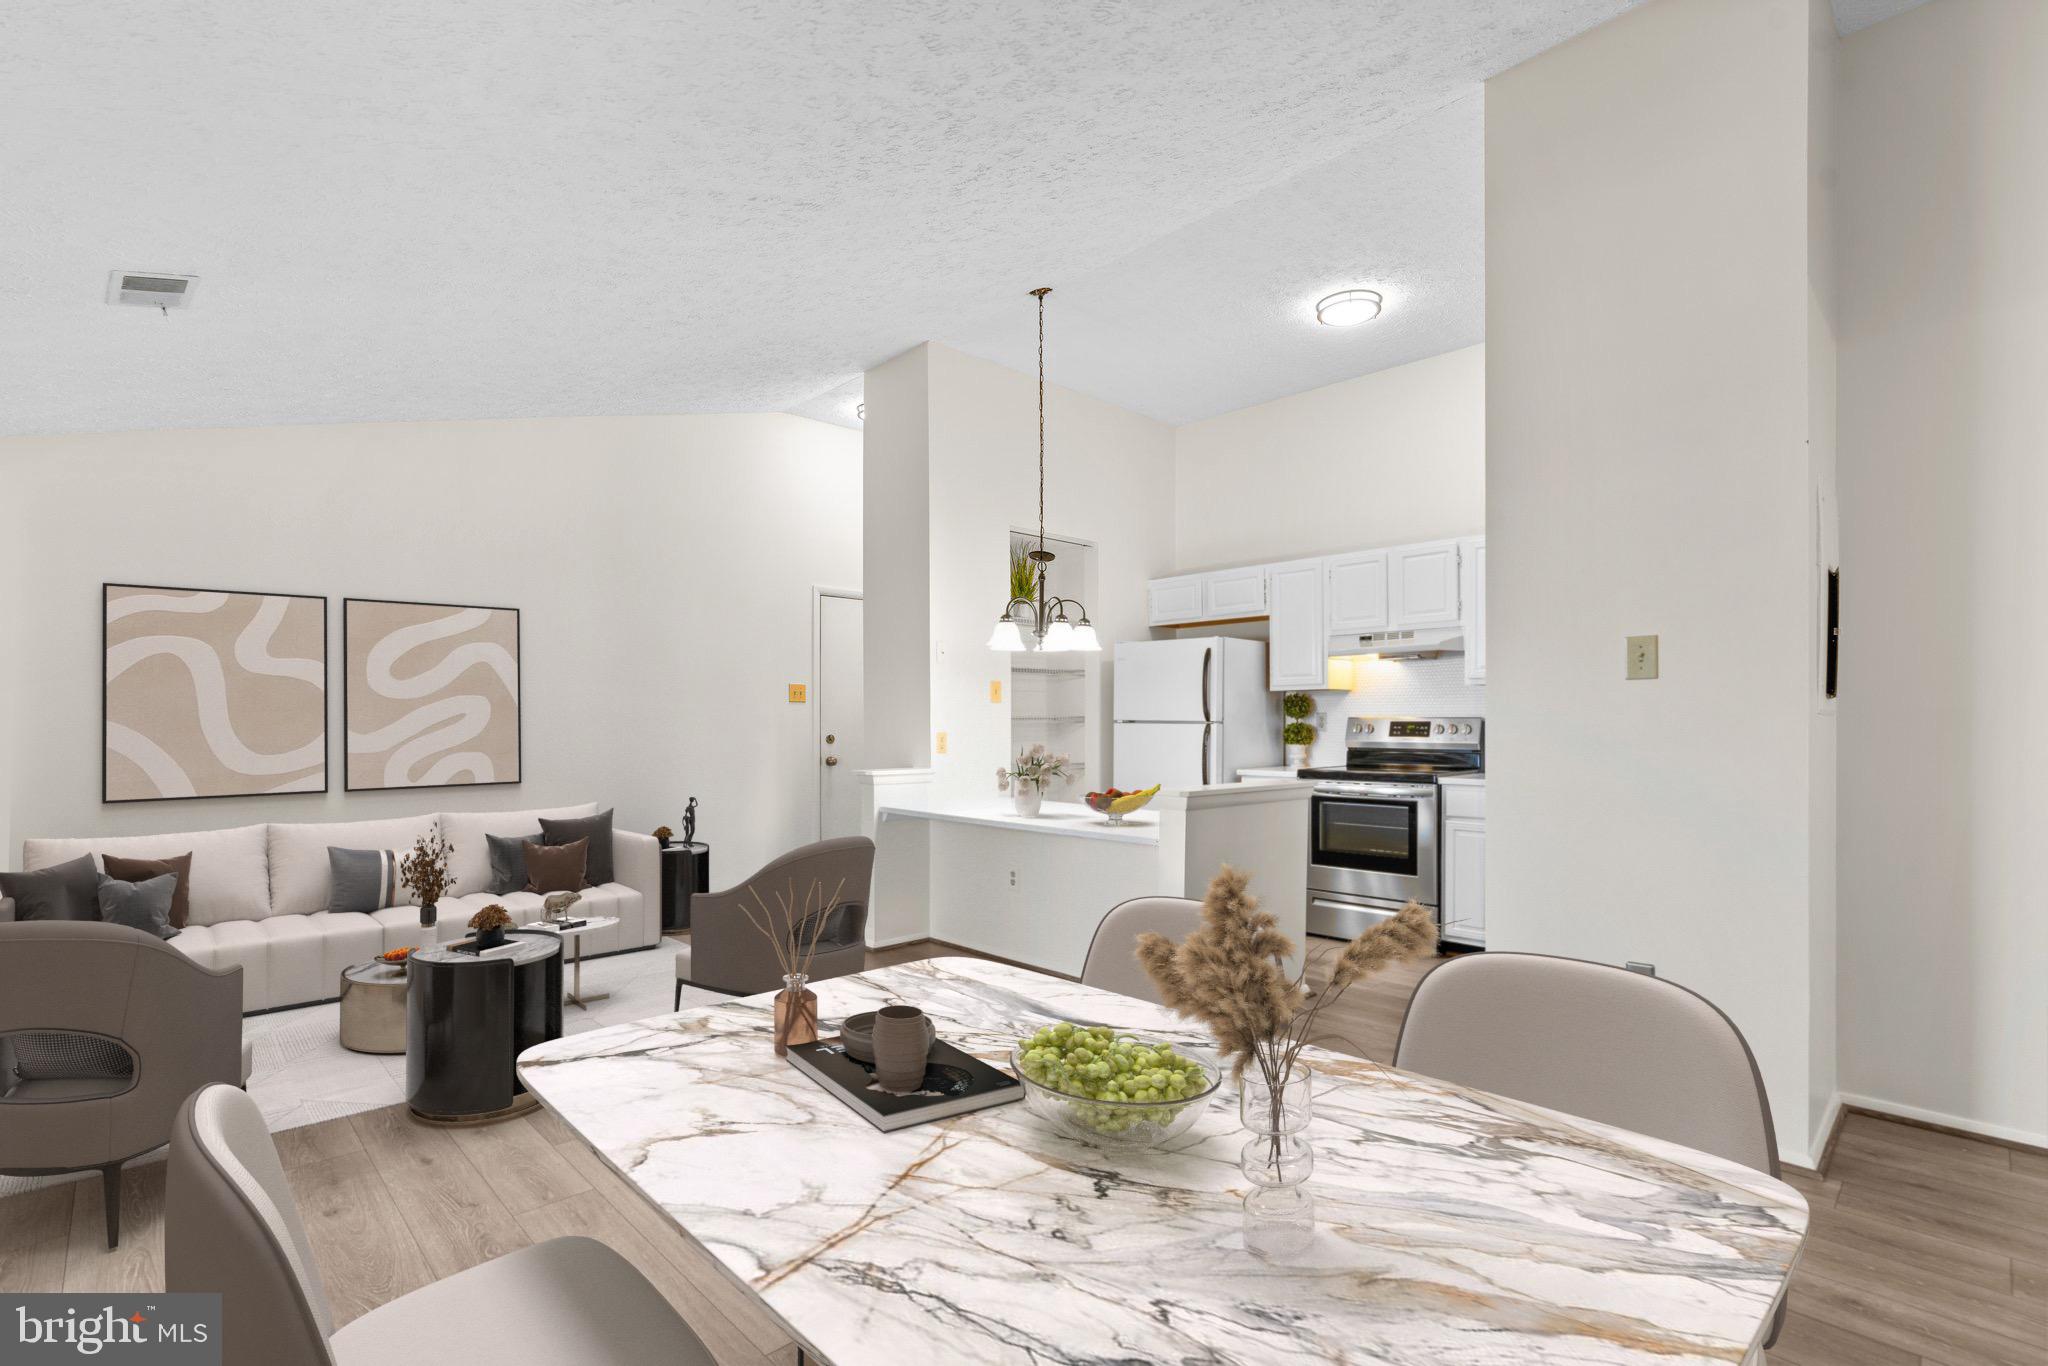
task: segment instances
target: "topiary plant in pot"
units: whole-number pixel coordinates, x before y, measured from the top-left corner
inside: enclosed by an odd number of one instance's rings
[[[1283,742],[1286,748],[1286,765],[1298,769],[1307,765],[1309,749],[1316,739],[1316,728],[1306,719],[1314,714],[1314,701],[1306,692],[1289,692],[1283,698],[1282,709],[1287,721],[1283,728]]]

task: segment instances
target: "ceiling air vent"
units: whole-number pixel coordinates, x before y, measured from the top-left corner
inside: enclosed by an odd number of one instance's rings
[[[164,310],[189,307],[197,282],[197,276],[115,270],[110,272],[107,296],[108,303],[156,308]]]

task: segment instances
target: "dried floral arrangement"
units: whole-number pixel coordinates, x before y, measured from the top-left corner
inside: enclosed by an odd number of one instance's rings
[[[656,827],[652,833],[653,837],[664,842],[670,840],[673,836],[673,830],[665,824]]]
[[[514,923],[512,917],[502,905],[494,903],[479,909],[468,921],[468,928],[480,932],[496,928],[510,927]]]
[[[399,879],[402,886],[414,893],[422,907],[433,905],[454,889],[454,879],[449,875],[448,864],[454,848],[444,837],[438,833],[418,839],[412,850],[401,862]]]
[[[1013,781],[1040,787],[1055,778],[1070,777],[1071,756],[1051,753],[1044,744],[1034,744],[1027,750],[1020,752],[1010,766],[998,768],[998,790],[1008,791]]]
[[[845,885],[843,878],[828,898],[823,894],[822,883],[813,881],[799,899],[793,881],[786,892],[776,892],[774,908],[761,898],[759,890],[749,887],[755,906],[740,905],[752,924],[768,939],[775,952],[782,976],[808,976],[824,928]]]
[[[1248,891],[1248,874],[1226,865],[1210,884],[1202,904],[1202,925],[1179,945],[1156,932],[1139,936],[1135,955],[1159,989],[1164,1003],[1178,1014],[1201,1021],[1215,1035],[1221,1055],[1232,1062],[1234,1078],[1255,1064],[1276,1097],[1284,1088],[1303,1046],[1314,1040],[1318,1015],[1351,985],[1397,962],[1432,952],[1438,939],[1430,911],[1413,901],[1392,918],[1368,928],[1338,953],[1327,982],[1319,989],[1307,985],[1307,969],[1290,976],[1283,965],[1296,946]]]

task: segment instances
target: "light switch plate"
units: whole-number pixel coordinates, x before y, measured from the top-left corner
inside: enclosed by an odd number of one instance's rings
[[[807,685],[800,683],[789,683],[787,691],[788,702],[794,704],[807,702]]]
[[[1001,703],[1003,686],[1001,680],[991,680],[989,684],[989,699],[991,703]]]
[[[948,751],[948,733],[942,730],[936,733],[934,750],[937,755],[945,755]]]
[[[1653,680],[1659,678],[1659,637],[1653,634],[1627,637],[1626,676],[1628,680]]]

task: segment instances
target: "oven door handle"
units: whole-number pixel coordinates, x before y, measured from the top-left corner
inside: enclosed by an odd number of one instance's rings
[[[1426,800],[1432,797],[1436,791],[1432,786],[1366,786],[1316,789],[1315,795],[1335,799],[1375,799]]]

